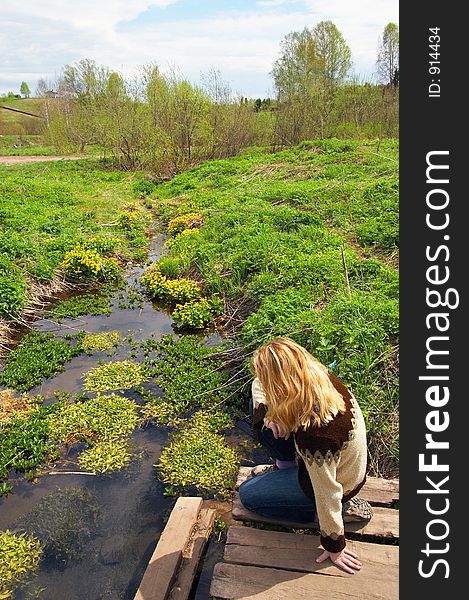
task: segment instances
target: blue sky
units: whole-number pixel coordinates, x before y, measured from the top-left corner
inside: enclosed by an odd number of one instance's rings
[[[0,0],[0,54],[2,61],[0,72],[0,93],[11,91],[18,93],[21,82],[26,80],[33,93],[40,77],[52,81],[58,76],[63,66],[88,57],[129,77],[136,75],[142,65],[157,63],[163,71],[174,68],[192,82],[200,82],[202,74],[214,68],[220,70],[224,79],[229,82],[234,92],[249,97],[272,96],[272,81],[269,73],[280,49],[280,41],[290,32],[313,26],[321,20],[333,20],[352,49],[353,71],[359,78],[371,81],[375,78],[375,64],[379,37],[388,22],[398,22],[398,0],[126,0]]]

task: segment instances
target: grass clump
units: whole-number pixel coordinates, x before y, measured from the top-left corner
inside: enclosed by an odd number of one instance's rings
[[[123,339],[121,335],[118,331],[103,332],[105,333],[89,334],[85,335],[83,339],[82,346],[86,353],[92,354],[95,351],[105,351],[117,347],[121,343]]]
[[[0,599],[5,600],[14,597],[14,590],[17,586],[22,584],[35,572],[43,554],[41,543],[33,536],[29,536],[25,533],[19,534],[7,530],[5,531],[0,531]]]
[[[99,366],[90,370],[84,375],[85,381],[85,390],[90,391],[101,392],[111,390],[120,390],[132,388],[145,380],[148,376],[143,366],[135,362],[126,360],[126,361],[111,362],[99,365]]]
[[[5,389],[7,390],[0,390],[0,424],[5,422],[16,416],[26,416],[35,411],[42,404],[43,398],[39,396],[31,397],[24,393],[19,396],[15,396],[11,390]]]
[[[226,415],[221,418],[216,414],[201,411],[185,424],[179,432],[173,435],[170,445],[163,450],[157,468],[164,483],[181,488],[193,486],[227,498],[234,482],[239,466],[239,458],[237,450],[228,446],[223,436],[218,433],[220,429],[227,426]]]
[[[23,337],[17,348],[13,350],[6,356],[4,369],[0,374],[0,385],[4,385],[19,391],[28,391],[36,385],[40,384],[43,378],[51,377],[64,370],[64,364],[82,352],[82,343],[84,332],[79,332],[76,336],[66,335],[60,339],[55,339],[52,334],[33,331]]]

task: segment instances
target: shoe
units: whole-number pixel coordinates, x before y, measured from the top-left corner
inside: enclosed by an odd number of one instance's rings
[[[262,465],[258,465],[252,468],[251,471],[251,476],[254,477],[276,470],[277,470],[277,468],[275,464],[266,464]]]
[[[345,522],[354,522],[367,521],[371,519],[374,513],[372,508],[368,502],[364,499],[359,497],[355,497],[344,503],[342,510],[343,520]]]

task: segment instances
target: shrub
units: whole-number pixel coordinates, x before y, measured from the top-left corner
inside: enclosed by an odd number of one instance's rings
[[[148,180],[144,179],[136,180],[132,185],[132,190],[134,195],[138,198],[144,198],[149,195],[154,191],[156,187],[154,183]]]

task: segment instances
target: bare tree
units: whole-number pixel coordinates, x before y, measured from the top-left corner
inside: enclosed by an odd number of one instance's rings
[[[385,28],[379,43],[377,66],[377,71],[381,81],[391,87],[397,87],[399,80],[399,30],[397,24],[393,23],[388,23]]]

